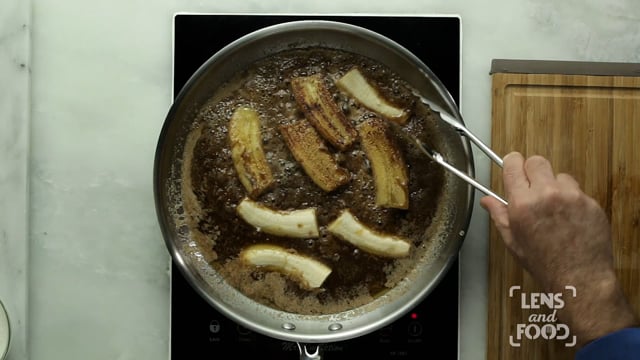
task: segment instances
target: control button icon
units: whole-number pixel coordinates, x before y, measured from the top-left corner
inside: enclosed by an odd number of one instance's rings
[[[393,326],[391,325],[381,328],[378,332],[381,338],[382,337],[391,337],[393,334]]]
[[[408,333],[410,336],[417,337],[423,334],[423,327],[421,323],[417,321],[413,321],[409,323],[408,328]]]
[[[237,331],[239,335],[245,336],[250,334],[251,332],[252,331],[240,325],[237,325]]]
[[[220,332],[221,330],[221,325],[219,321],[217,320],[212,320],[209,325],[209,331],[212,333],[216,334]]]

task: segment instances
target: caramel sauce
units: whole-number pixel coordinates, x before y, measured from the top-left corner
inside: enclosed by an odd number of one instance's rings
[[[304,115],[298,109],[290,88],[291,77],[322,73],[338,105],[355,125],[371,114],[335,87],[334,81],[356,65],[391,102],[412,110],[406,126],[411,133],[428,140],[432,134],[435,120],[431,112],[413,99],[406,83],[382,65],[360,55],[322,48],[282,52],[257,62],[220,89],[222,96],[215,96],[200,110],[196,120],[197,137],[192,153],[185,153],[190,168],[183,169],[186,181],[183,189],[199,204],[185,208],[198,242],[199,250],[211,264],[229,283],[254,300],[284,311],[303,314],[335,313],[364,305],[380,294],[393,287],[412,270],[430,248],[427,229],[434,222],[444,187],[443,170],[398,136],[394,136],[395,145],[404,153],[409,175],[409,206],[407,210],[376,208],[374,183],[367,157],[359,143],[341,152],[327,144],[341,166],[349,171],[352,179],[345,185],[327,194],[314,184],[295,160],[278,132],[278,126],[302,119]],[[236,174],[231,157],[227,124],[237,106],[249,106],[257,110],[261,117],[263,147],[277,185],[256,199],[270,208],[286,210],[315,207],[321,237],[313,239],[294,239],[265,234],[236,216],[235,207],[247,195]],[[243,247],[261,243],[279,245],[321,261],[334,270],[319,290],[303,290],[295,281],[277,273],[245,266],[237,257]],[[345,208],[349,208],[358,219],[373,229],[402,236],[412,241],[411,256],[401,259],[386,259],[363,252],[327,233],[326,226]]]

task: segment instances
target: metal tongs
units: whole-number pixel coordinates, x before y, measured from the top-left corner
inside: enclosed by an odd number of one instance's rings
[[[507,201],[485,186],[476,180],[447,162],[441,154],[425,145],[422,141],[410,134],[398,124],[390,121],[404,137],[408,139],[413,143],[417,145],[419,149],[430,158],[474,187],[485,194],[493,197],[505,205],[508,205]],[[502,168],[503,166],[503,160],[489,147],[457,120],[455,116],[449,113],[431,101],[416,93],[415,95],[426,105],[430,107],[433,112],[438,114],[442,120],[451,126],[462,135],[466,137],[479,148],[494,162]]]

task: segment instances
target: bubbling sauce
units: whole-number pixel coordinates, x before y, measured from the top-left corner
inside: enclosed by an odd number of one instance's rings
[[[301,314],[328,314],[348,310],[366,304],[393,287],[410,273],[437,246],[428,231],[442,216],[439,211],[445,180],[442,168],[430,161],[415,147],[398,136],[394,136],[394,141],[405,157],[409,175],[409,208],[405,210],[376,207],[375,202],[375,189],[371,168],[365,153],[358,143],[342,153],[328,145],[341,166],[349,170],[351,179],[349,183],[328,194],[313,183],[293,157],[280,135],[278,126],[305,118],[292,96],[290,82],[293,77],[322,74],[336,102],[354,125],[372,114],[335,87],[334,82],[354,66],[358,66],[365,76],[373,82],[387,99],[412,111],[406,126],[409,132],[429,142],[436,121],[429,109],[414,100],[407,84],[383,65],[361,55],[324,48],[285,51],[260,60],[225,84],[198,112],[193,130],[188,139],[183,162],[183,197],[190,230],[198,246],[198,251],[228,283],[257,302],[284,311]],[[243,221],[236,213],[236,206],[247,194],[239,180],[232,161],[227,123],[238,106],[249,106],[260,113],[264,151],[275,178],[275,186],[256,199],[270,208],[286,210],[316,207],[320,237],[311,239],[293,239],[266,234]],[[250,244],[274,244],[311,257],[328,265],[333,270],[320,289],[304,290],[296,281],[278,273],[245,265],[238,257],[241,250]],[[388,259],[368,254],[335,237],[326,230],[327,226],[345,207],[370,228],[410,239],[412,247],[410,256],[400,259]]]

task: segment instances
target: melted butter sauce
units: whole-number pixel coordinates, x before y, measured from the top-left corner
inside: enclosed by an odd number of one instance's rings
[[[305,314],[335,313],[366,304],[375,297],[393,287],[413,268],[429,247],[426,229],[430,226],[438,209],[444,182],[443,170],[436,164],[426,160],[413,145],[408,144],[399,137],[393,138],[405,157],[409,172],[409,208],[405,210],[379,208],[375,206],[375,189],[368,158],[358,143],[342,153],[328,145],[341,166],[349,170],[352,178],[348,184],[328,194],[315,185],[295,160],[277,130],[279,125],[301,120],[304,116],[298,108],[290,89],[291,78],[319,73],[323,75],[336,102],[355,125],[371,114],[333,86],[335,80],[357,65],[390,101],[412,110],[407,126],[412,133],[427,140],[432,136],[434,119],[428,109],[415,104],[407,85],[388,69],[372,60],[355,54],[321,48],[317,49],[287,51],[265,59],[238,75],[221,90],[227,92],[223,97],[211,95],[213,100],[203,106],[197,118],[199,136],[191,154],[185,154],[191,167],[182,170],[189,174],[190,183],[183,190],[192,192],[198,204],[198,213],[187,213],[195,230],[204,236],[197,237],[200,251],[229,283],[254,300],[284,311]],[[227,127],[231,115],[237,106],[249,106],[257,110],[261,117],[263,147],[276,181],[276,187],[255,199],[272,208],[285,210],[315,207],[321,237],[310,239],[292,239],[266,234],[246,223],[236,215],[235,207],[247,194],[237,177],[231,157]],[[244,246],[262,243],[279,245],[321,261],[334,270],[320,289],[310,291],[300,288],[296,282],[277,273],[245,266],[236,258]],[[327,233],[326,226],[345,208],[349,208],[358,219],[373,229],[405,237],[412,242],[411,256],[403,259],[386,259],[363,252]]]

